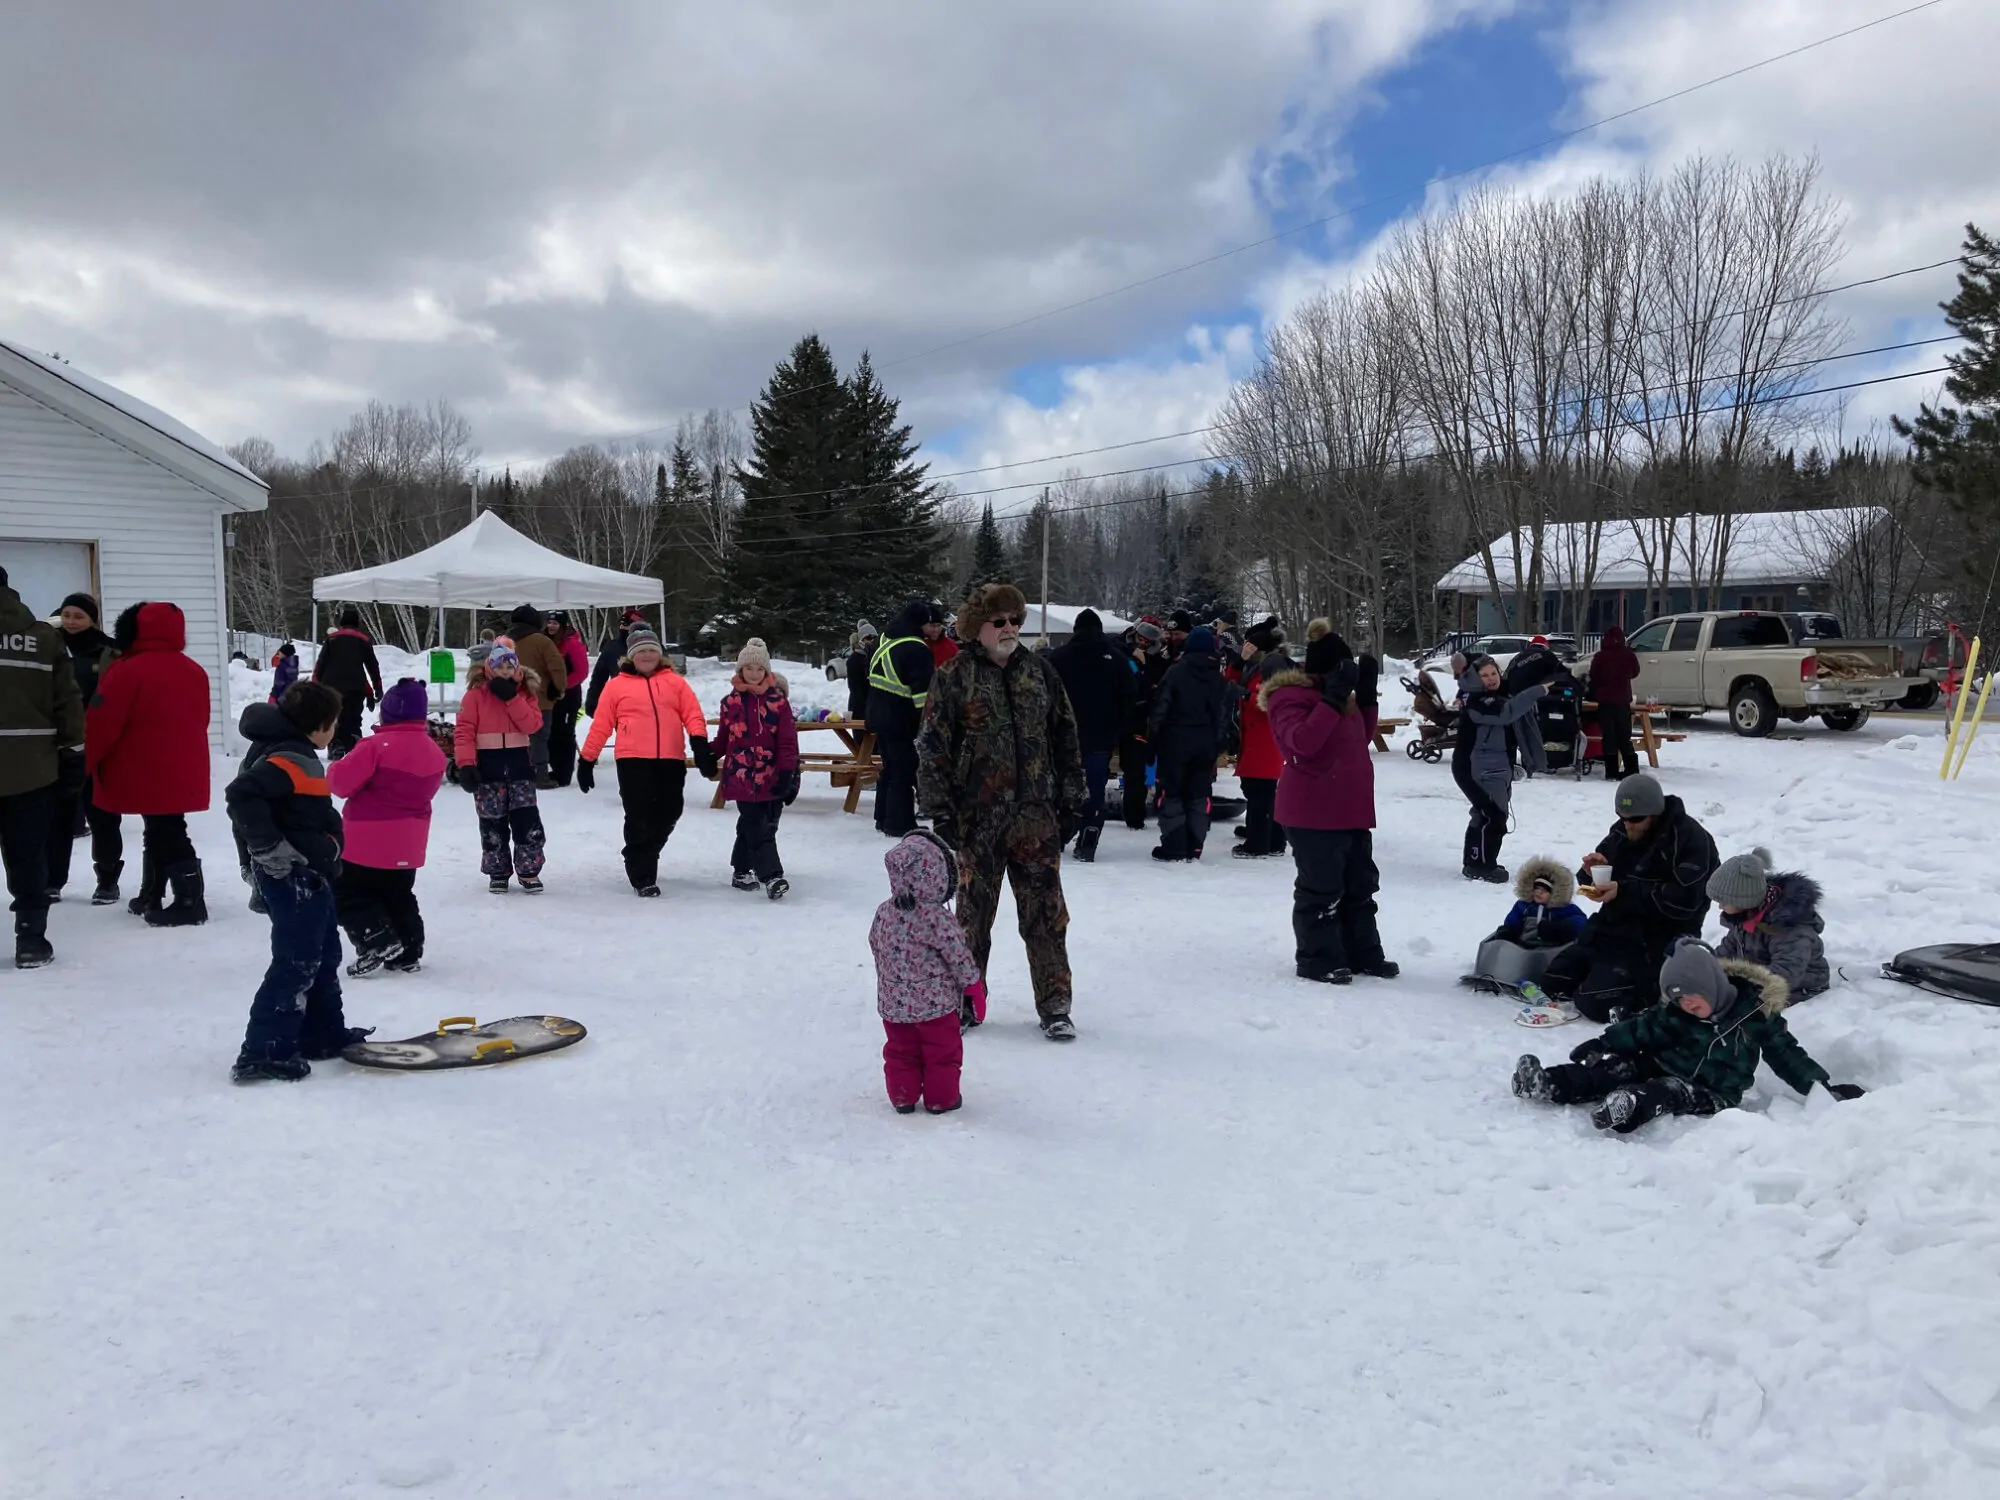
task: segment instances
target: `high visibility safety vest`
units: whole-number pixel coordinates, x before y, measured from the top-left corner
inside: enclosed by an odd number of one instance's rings
[[[915,644],[923,647],[928,652],[929,644],[920,637],[904,637],[881,642],[871,660],[868,678],[870,686],[910,700],[917,709],[923,709],[928,694],[914,690],[904,683],[897,674],[891,656],[894,647],[904,644]]]

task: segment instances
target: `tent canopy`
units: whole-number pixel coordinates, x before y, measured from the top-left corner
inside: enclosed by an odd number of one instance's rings
[[[1047,633],[1052,636],[1073,634],[1077,615],[1090,606],[1058,604],[1052,601],[1048,607],[1048,622]],[[1120,634],[1133,623],[1107,609],[1096,609],[1106,633],[1115,636]],[[1027,637],[1038,636],[1042,631],[1042,612],[1040,604],[1031,604],[1027,606],[1022,634]]]
[[[661,604],[665,594],[658,579],[598,567],[570,559],[521,535],[494,512],[483,512],[462,531],[405,559],[314,580],[313,600],[379,603],[470,609],[507,609],[528,601],[543,608]]]

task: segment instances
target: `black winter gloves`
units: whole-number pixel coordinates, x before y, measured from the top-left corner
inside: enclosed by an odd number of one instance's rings
[[[1058,814],[1059,843],[1066,846],[1080,832],[1085,822],[1085,816],[1080,810],[1066,808]]]
[[[1865,1091],[1861,1086],[1853,1084],[1830,1084],[1826,1085],[1829,1092],[1837,1099],[1844,1101],[1850,1101],[1864,1096]]]
[[[1350,697],[1354,696],[1359,678],[1359,670],[1352,659],[1342,662],[1324,676],[1322,682],[1322,696],[1329,705],[1338,711],[1344,710]]]
[[[1577,1063],[1589,1063],[1608,1052],[1601,1036],[1588,1039],[1570,1052],[1570,1061]]]
[[[794,803],[801,789],[801,775],[797,769],[779,771],[775,789],[777,797],[784,805],[789,806]]]
[[[700,774],[706,779],[713,780],[717,778],[718,768],[714,754],[706,737],[697,735],[690,737],[691,752]]]
[[[461,788],[469,793],[475,792],[480,784],[480,778],[476,765],[459,765],[457,773],[458,783]]]
[[[86,781],[86,756],[81,750],[60,750],[58,754],[58,786],[62,793],[70,795],[80,792]]]
[[[489,679],[486,685],[493,696],[503,702],[511,700],[519,690],[520,684],[517,679],[493,677]]]
[[[587,794],[594,790],[596,761],[584,759],[578,762],[575,775],[577,786],[582,793]]]
[[[1379,707],[1379,683],[1380,663],[1374,656],[1365,653],[1357,659],[1357,678],[1354,691],[1357,704],[1364,709]]]

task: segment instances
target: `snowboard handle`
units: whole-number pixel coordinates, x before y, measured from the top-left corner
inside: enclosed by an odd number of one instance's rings
[[[478,1024],[476,1018],[471,1016],[455,1016],[441,1019],[437,1026],[437,1031],[442,1034],[456,1027],[462,1026],[469,1029],[476,1029]]]
[[[516,1043],[511,1039],[503,1037],[478,1044],[475,1049],[475,1055],[483,1058],[494,1052],[511,1052],[517,1050]]]

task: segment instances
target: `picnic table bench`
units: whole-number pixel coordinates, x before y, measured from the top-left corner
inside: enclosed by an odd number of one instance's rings
[[[1671,716],[1667,709],[1655,703],[1640,704],[1635,702],[1631,708],[1638,746],[1646,755],[1651,768],[1657,769],[1660,765],[1659,747],[1662,743],[1686,741],[1687,732],[1654,728],[1656,720],[1671,726]],[[1595,711],[1600,707],[1596,702],[1586,701],[1581,704],[1583,711]]]
[[[842,810],[849,814],[857,812],[861,791],[875,785],[882,765],[874,752],[875,737],[860,721],[843,719],[798,722],[796,727],[801,736],[816,732],[829,732],[836,736],[843,748],[839,750],[807,750],[802,739],[799,761],[800,774],[828,774],[832,786],[847,788]],[[719,783],[711,802],[713,808],[720,809],[726,803],[723,788]]]

